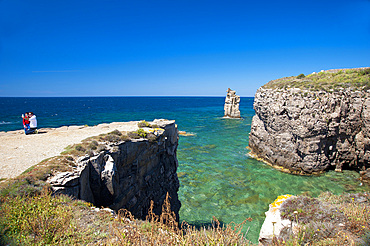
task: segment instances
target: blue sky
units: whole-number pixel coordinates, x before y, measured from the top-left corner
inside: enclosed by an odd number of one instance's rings
[[[302,73],[307,74],[324,69],[361,67],[370,66],[370,0],[324,1],[247,1],[164,0],[148,1],[104,0],[98,1],[0,0],[0,96],[181,96],[186,95],[225,96],[228,86],[242,96],[252,96],[259,87],[271,80]]]

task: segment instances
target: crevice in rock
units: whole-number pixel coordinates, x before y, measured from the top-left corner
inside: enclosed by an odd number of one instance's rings
[[[63,193],[92,203],[98,207],[109,207],[116,211],[122,208],[127,209],[136,217],[140,219],[146,219],[151,200],[155,203],[154,212],[160,213],[162,204],[167,193],[169,192],[171,208],[175,213],[178,220],[178,214],[181,204],[178,198],[179,181],[177,175],[177,168],[178,164],[176,155],[178,142],[178,132],[176,124],[172,121],[154,122],[164,129],[157,137],[156,141],[150,141],[144,138],[113,143],[107,143],[105,150],[90,156],[86,156],[79,158],[76,164],[77,168],[72,172],[57,175],[49,179],[49,181],[55,193]]]

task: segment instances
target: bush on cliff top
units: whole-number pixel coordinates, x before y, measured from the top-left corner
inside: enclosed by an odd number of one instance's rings
[[[298,224],[297,228],[293,230],[294,234],[290,228],[283,230],[279,238],[275,238],[272,245],[352,245],[369,245],[370,241],[370,198],[368,193],[334,195],[331,193],[327,192],[321,194],[318,198],[314,198],[303,196],[298,196],[290,198],[283,203],[280,210],[283,218],[291,220]]]
[[[357,69],[341,69],[324,71],[324,72],[315,73],[305,76],[302,74],[295,76],[287,77],[271,81],[264,85],[263,88],[270,89],[280,89],[295,88],[312,90],[317,91],[325,91],[329,92],[338,91],[342,88],[347,88],[351,87],[360,90],[370,90],[370,68],[359,68]]]

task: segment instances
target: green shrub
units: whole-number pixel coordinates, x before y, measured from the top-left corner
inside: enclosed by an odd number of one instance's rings
[[[149,123],[144,120],[140,122],[139,121],[138,126],[140,128],[147,127],[151,127]]]
[[[115,130],[107,134],[110,135],[114,135],[121,136],[122,134],[119,130],[115,129]]]
[[[119,142],[120,140],[120,135],[114,134],[110,134],[106,135],[103,139],[106,141],[111,142]]]
[[[151,128],[158,128],[160,127],[156,124],[151,124]]]
[[[96,150],[98,145],[99,145],[97,141],[96,142],[95,140],[91,142],[88,146],[88,148],[92,150]]]
[[[139,134],[135,131],[131,132],[128,132],[127,134],[129,138],[134,139],[139,139],[140,138]]]
[[[130,141],[131,140],[129,136],[126,134],[122,134],[124,135],[120,136],[120,140],[123,141]]]
[[[141,129],[136,130],[138,131],[128,132],[128,137],[132,138],[133,139],[145,138],[147,135],[147,131],[146,133],[143,129],[139,128]]]
[[[297,77],[297,79],[301,79],[306,77],[305,76],[302,72],[302,74],[299,74]]]
[[[79,151],[80,152],[84,152],[87,150],[81,145],[79,144],[75,146],[75,150]]]
[[[143,138],[144,138],[148,135],[147,134],[143,129],[139,129],[136,131],[139,136]]]
[[[363,76],[366,75],[370,74],[370,68],[366,68],[368,69],[362,69],[359,71],[359,75]]]

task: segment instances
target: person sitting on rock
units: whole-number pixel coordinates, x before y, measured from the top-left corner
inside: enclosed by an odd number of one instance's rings
[[[26,135],[31,134],[36,134],[38,133],[37,126],[37,122],[36,115],[33,114],[33,112],[30,112],[28,113],[30,125],[30,129],[26,131]]]

